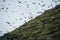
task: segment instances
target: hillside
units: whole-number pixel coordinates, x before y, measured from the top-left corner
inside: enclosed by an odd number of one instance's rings
[[[57,5],[56,7],[49,10],[47,10],[39,16],[34,19],[31,20],[18,28],[17,28],[13,31],[9,33],[5,34],[3,35],[5,36],[1,36],[0,39],[1,40],[60,40],[60,5]]]

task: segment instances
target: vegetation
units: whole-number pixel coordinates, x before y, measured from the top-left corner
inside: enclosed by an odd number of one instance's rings
[[[39,16],[34,19],[31,20],[18,28],[11,32],[6,34],[3,35],[5,36],[1,36],[0,39],[1,40],[60,40],[60,5],[57,5],[56,7],[49,10],[47,10]]]

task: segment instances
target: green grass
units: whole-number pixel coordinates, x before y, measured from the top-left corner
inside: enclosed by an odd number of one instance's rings
[[[18,28],[13,31],[6,34],[3,35],[5,36],[1,36],[0,39],[1,40],[60,40],[60,5],[57,5],[56,7],[49,10],[47,10],[39,16],[38,16],[34,19],[31,20]]]

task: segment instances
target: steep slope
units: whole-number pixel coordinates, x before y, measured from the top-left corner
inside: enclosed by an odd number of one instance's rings
[[[47,10],[39,16],[34,19],[31,20],[18,28],[11,32],[6,34],[3,35],[5,36],[2,36],[1,35],[0,40],[60,40],[60,5],[58,5],[54,8],[49,10]]]

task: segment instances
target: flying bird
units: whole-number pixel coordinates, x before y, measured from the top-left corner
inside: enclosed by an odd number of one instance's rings
[[[25,13],[22,13],[22,17],[24,14]]]
[[[19,19],[22,20],[22,18]]]
[[[26,3],[27,3],[27,1],[23,2]]]
[[[44,7],[46,5],[44,4],[41,6]]]
[[[10,24],[10,22],[5,22],[8,24]]]
[[[32,4],[36,4],[34,1]]]
[[[33,13],[28,13],[31,15]]]
[[[44,0],[40,1],[43,2],[43,1]]]
[[[15,22],[12,23],[15,24]]]
[[[10,26],[12,26],[11,23]]]
[[[5,2],[5,0],[2,1]]]
[[[20,5],[19,7],[21,7]]]
[[[3,9],[4,9],[4,7],[0,8]]]
[[[6,9],[8,9],[7,7]]]
[[[22,2],[18,1],[16,2],[20,3]]]
[[[28,19],[26,17],[23,18]]]
[[[40,3],[37,4],[40,5]]]
[[[27,5],[27,8],[29,8],[29,4],[25,4]]]

